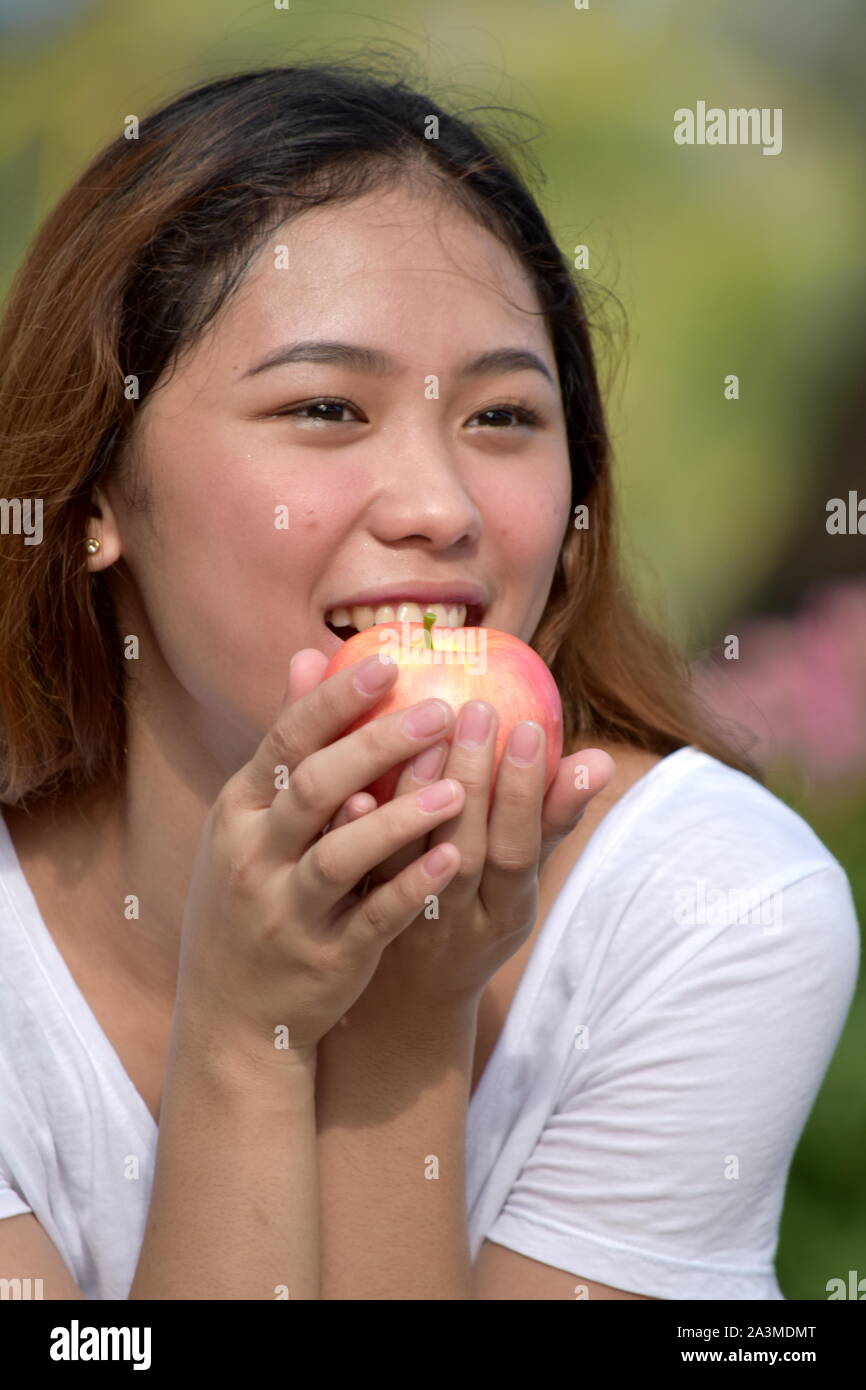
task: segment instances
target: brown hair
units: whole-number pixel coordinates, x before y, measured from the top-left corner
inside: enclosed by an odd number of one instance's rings
[[[369,58],[239,72],[183,93],[99,152],[45,220],[13,285],[0,327],[0,426],[3,499],[40,499],[44,539],[32,547],[7,534],[0,542],[0,802],[25,805],[95,784],[118,787],[123,778],[127,692],[120,640],[104,573],[89,573],[83,544],[93,488],[111,472],[127,485],[135,412],[157,381],[214,318],[275,226],[311,206],[351,199],[382,185],[419,177],[443,190],[512,250],[531,278],[549,329],[560,376],[572,475],[572,507],[588,506],[589,528],[570,528],[533,645],[550,666],[563,696],[566,751],[593,741],[623,742],[664,755],[688,743],[755,777],[756,768],[723,734],[692,691],[686,659],[641,615],[621,573],[606,427],[585,302],[588,286],[579,286],[503,141],[450,113],[394,75],[379,75]],[[509,152],[521,143],[508,131]],[[134,373],[138,396],[126,388]]]

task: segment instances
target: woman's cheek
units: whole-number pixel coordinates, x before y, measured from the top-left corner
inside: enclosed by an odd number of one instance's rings
[[[525,566],[531,574],[543,573],[548,563],[554,565],[568,522],[568,499],[561,501],[553,497],[546,501],[543,491],[537,490],[530,495],[515,492],[500,499],[495,527],[496,543],[501,556],[507,557],[508,571],[514,571],[519,566]]]

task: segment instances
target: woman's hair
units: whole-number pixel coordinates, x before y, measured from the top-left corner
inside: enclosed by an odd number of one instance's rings
[[[307,209],[406,182],[444,193],[512,251],[529,276],[542,307],[560,375],[572,479],[571,507],[588,507],[588,527],[570,526],[533,645],[548,664],[563,696],[565,751],[598,741],[624,742],[663,755],[689,743],[754,776],[757,769],[720,731],[691,688],[687,661],[643,618],[622,575],[615,526],[610,450],[584,295],[503,141],[443,109],[394,73],[383,74],[365,57],[243,71],[189,90],[126,130],[97,155],[46,218],[13,284],[0,327],[0,506],[13,508],[26,498],[42,505],[40,544],[9,533],[0,538],[0,802],[28,806],[97,784],[118,789],[123,781],[128,690],[116,618],[104,572],[89,572],[84,544],[93,488],[111,475],[135,493],[133,424],[141,402],[217,315],[274,229]]]

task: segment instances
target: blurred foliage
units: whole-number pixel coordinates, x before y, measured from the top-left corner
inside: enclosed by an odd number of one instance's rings
[[[565,0],[544,0],[529,6],[486,0],[380,0],[369,14],[342,0],[323,6],[298,0],[282,11],[270,0],[159,0],[131,7],[123,0],[0,0],[0,187],[0,289],[7,285],[41,219],[98,148],[119,133],[128,114],[141,115],[177,91],[245,67],[354,54],[367,45],[413,57],[406,74],[429,73],[429,92],[450,110],[514,104],[542,122],[530,145],[547,178],[539,199],[569,260],[580,242],[590,246],[589,280],[601,289],[599,342],[609,368],[610,404],[631,568],[640,591],[694,652],[716,636],[772,573],[793,535],[823,532],[825,510],[813,502],[830,429],[861,365],[852,353],[866,298],[863,82],[858,65],[866,17],[854,0],[788,3],[783,0],[629,0],[579,11]],[[785,1209],[778,1271],[788,1298],[824,1298],[826,1279],[855,1267],[866,1275],[866,1198],[864,1194],[866,999],[861,991],[797,1154]],[[673,142],[673,112],[697,103],[784,109],[783,151],[772,158],[756,147],[680,147]],[[820,806],[809,796],[798,807],[849,871],[866,922],[866,805]],[[726,401],[722,385],[729,372],[740,377],[740,400]],[[516,132],[533,135],[533,123],[518,122]],[[795,786],[779,792],[798,805]]]
[[[859,1270],[859,1278],[866,1277],[866,1183],[863,1176],[866,1151],[866,1085],[863,1078],[866,1053],[866,989],[861,966],[861,976],[846,1026],[799,1144],[790,1173],[780,1233],[776,1275],[787,1299],[825,1300],[827,1280],[840,1277],[847,1281],[849,1268]],[[861,925],[866,922],[866,791],[834,804],[828,797],[821,806],[788,783],[770,786],[807,820],[848,873]]]

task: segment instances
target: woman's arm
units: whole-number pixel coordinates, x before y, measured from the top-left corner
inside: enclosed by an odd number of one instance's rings
[[[453,853],[432,870],[416,861],[365,904],[352,892],[382,857],[420,839],[462,804],[462,787],[445,783],[449,796],[432,809],[413,796],[392,801],[361,822],[322,836],[322,829],[357,790],[437,737],[412,730],[412,711],[394,713],[338,739],[337,734],[380,696],[354,681],[360,672],[351,666],[296,698],[291,676],[283,709],[251,760],[226,783],[205,821],[194,860],[183,920],[177,994],[161,1115],[156,1171],[145,1237],[130,1298],[232,1298],[319,1298],[315,1090],[316,1046],[349,1010],[375,971],[383,950],[414,917],[413,904],[446,886],[455,869]],[[289,784],[274,795],[274,768],[290,768]],[[374,659],[374,674],[392,682],[397,672]],[[446,731],[454,717],[444,704],[440,711]]]
[[[161,1109],[156,1166],[146,1231],[128,1299],[317,1299],[319,1295],[318,1204],[315,1126],[315,1060],[302,1060],[286,1050],[269,1069],[246,1067],[237,1056],[224,1059],[218,1048],[197,1039],[178,1037],[172,1045]]]
[[[386,1006],[362,1018],[363,1000],[320,1042],[317,1074],[318,1146],[322,1222],[321,1298],[335,1300],[469,1299],[471,1273],[466,1222],[464,1137],[475,1042],[477,999],[408,1016]]]

